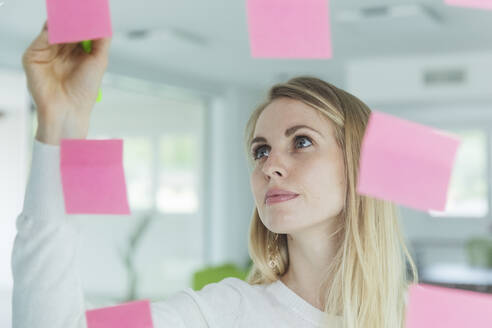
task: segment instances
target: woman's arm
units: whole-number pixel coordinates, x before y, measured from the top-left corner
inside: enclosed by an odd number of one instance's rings
[[[12,256],[12,268],[14,281],[13,300],[13,328],[52,327],[80,328],[85,327],[85,307],[81,284],[76,264],[76,256],[78,239],[76,229],[67,219],[64,208],[59,167],[59,147],[45,144],[35,141],[34,145],[31,171],[27,187],[23,210],[16,220],[17,231]]]
[[[77,232],[67,220],[64,209],[59,160],[59,145],[62,138],[83,138],[87,136],[91,112],[97,98],[98,90],[108,62],[110,39],[94,40],[92,53],[87,54],[79,44],[48,44],[48,28],[46,23],[40,33],[24,53],[22,60],[27,79],[27,85],[36,106],[38,126],[34,147],[31,171],[28,183],[23,210],[16,221],[17,231],[12,257],[12,267],[14,279],[13,312],[13,328],[50,327],[83,327],[85,315],[84,304],[81,285],[75,263],[77,244]]]

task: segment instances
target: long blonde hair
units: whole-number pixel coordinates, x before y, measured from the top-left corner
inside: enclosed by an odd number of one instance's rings
[[[319,111],[331,120],[336,127],[335,138],[344,156],[345,176],[347,187],[344,208],[338,217],[341,223],[336,232],[338,244],[337,252],[331,264],[326,270],[325,279],[320,284],[320,300],[327,316],[337,315],[342,317],[344,328],[390,328],[405,327],[406,292],[409,284],[405,259],[409,263],[413,283],[418,281],[417,269],[405,244],[399,225],[397,207],[392,203],[357,194],[356,189],[361,145],[370,112],[368,106],[354,96],[332,85],[314,77],[298,77],[274,86],[270,90],[266,101],[253,112],[246,127],[245,135],[247,156],[251,168],[253,164],[248,148],[253,137],[257,120],[264,109],[273,101],[279,98],[286,97],[300,101]],[[288,270],[289,260],[286,234],[281,234],[278,240],[274,239],[275,234],[267,229],[260,219],[257,208],[255,207],[250,227],[249,250],[253,265],[247,279],[250,284],[261,284],[274,282]],[[279,261],[276,271],[269,266],[269,244],[277,243]]]

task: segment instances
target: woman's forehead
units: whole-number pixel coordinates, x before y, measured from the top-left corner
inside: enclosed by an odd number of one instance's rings
[[[264,109],[257,120],[255,131],[256,134],[264,134],[273,129],[278,129],[282,130],[289,128],[294,125],[307,125],[323,133],[324,132],[328,134],[333,131],[333,123],[324,115],[318,110],[298,100],[287,98],[282,98],[275,100]]]

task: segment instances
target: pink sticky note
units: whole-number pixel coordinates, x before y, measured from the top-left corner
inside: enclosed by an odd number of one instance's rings
[[[480,328],[490,328],[492,325],[492,295],[454,289],[445,288],[422,284],[410,286],[409,293],[409,302],[407,308],[407,313],[406,328],[463,328],[467,327]]]
[[[329,18],[329,5],[328,0],[247,0],[247,12],[251,50],[252,57],[275,58],[332,58],[331,32]]]
[[[109,140],[95,140],[63,139],[61,145],[60,164],[66,212],[70,214],[130,214],[123,166],[123,141],[119,139]]]
[[[459,139],[425,126],[378,112],[372,112],[370,117],[361,148],[361,152],[359,176],[357,191],[361,194],[396,202],[409,207],[422,210],[433,210],[444,211],[446,203],[448,186],[458,147],[460,143]]]
[[[112,35],[109,4],[109,0],[46,0],[47,5],[48,29],[49,42],[52,44],[59,43],[66,43],[79,42],[85,40],[93,40],[108,37]]]
[[[87,311],[86,314],[87,324],[88,328],[153,328],[153,324],[149,300],[144,300],[142,301],[137,301],[115,306],[92,310]]]
[[[492,0],[445,0],[445,4],[452,6],[456,6],[473,8],[482,9],[487,9],[492,10]]]

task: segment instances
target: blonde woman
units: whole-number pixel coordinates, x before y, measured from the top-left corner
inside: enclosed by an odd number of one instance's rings
[[[163,301],[151,303],[154,327],[309,327],[386,328],[405,327],[405,297],[407,286],[406,259],[411,266],[413,279],[417,279],[414,266],[401,235],[395,206],[390,203],[358,195],[356,186],[360,146],[370,111],[359,99],[317,78],[300,77],[272,87],[266,102],[254,111],[246,127],[246,147],[251,169],[251,187],[256,205],[251,222],[249,248],[254,265],[247,282],[232,278],[208,285],[200,291],[184,290]],[[48,45],[46,26],[26,51],[23,58],[29,89],[37,106],[38,128],[34,144],[33,161],[23,210],[17,219],[17,232],[12,259],[14,279],[13,328],[59,328],[85,327],[85,311],[90,307],[85,303],[76,265],[77,231],[64,211],[59,169],[59,143],[62,138],[86,138],[92,109],[95,103],[99,86],[107,64],[110,39],[95,41],[92,54],[85,54],[78,45]]]

